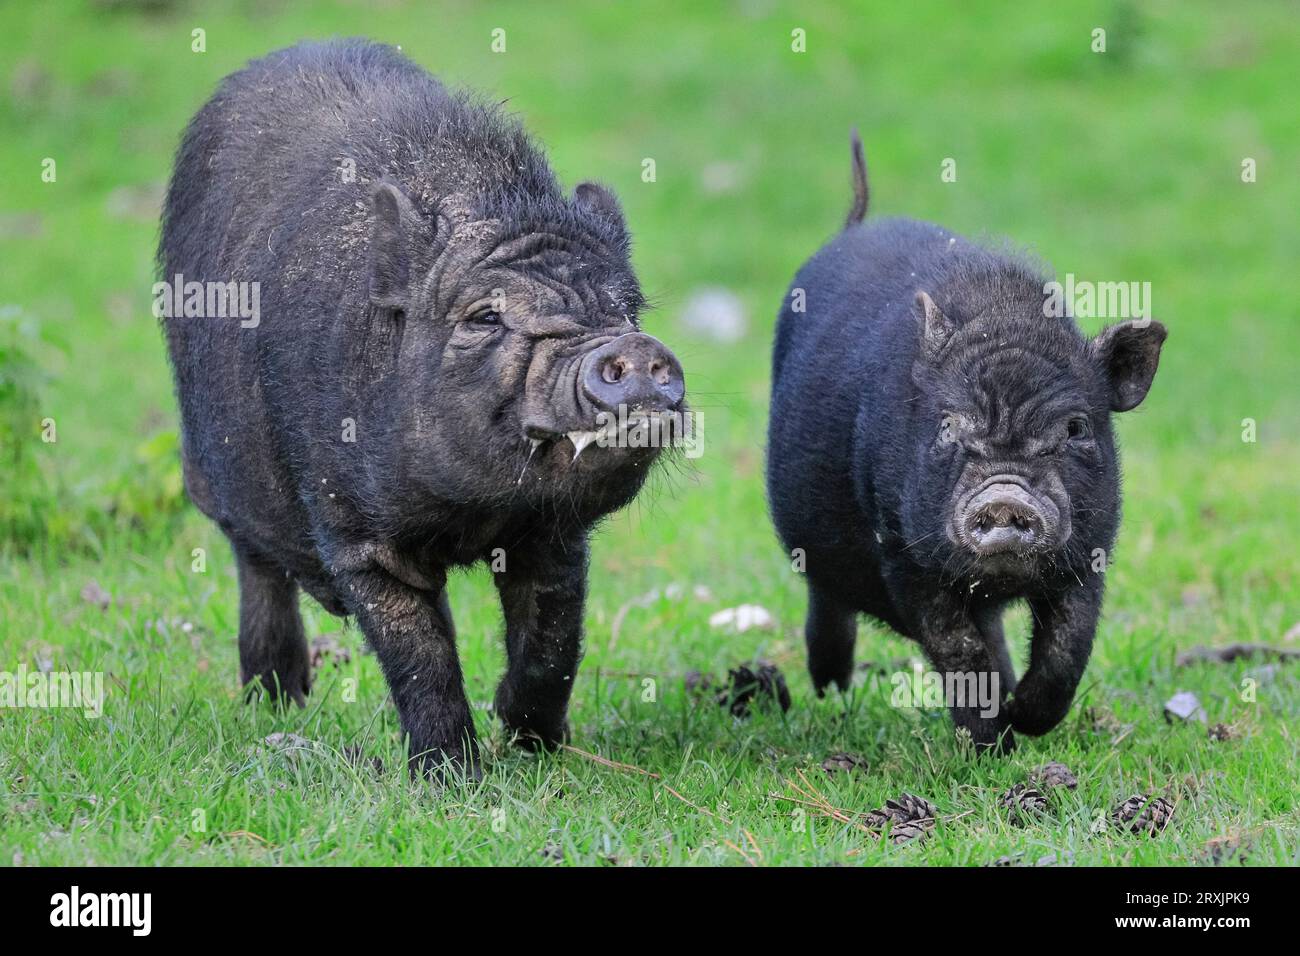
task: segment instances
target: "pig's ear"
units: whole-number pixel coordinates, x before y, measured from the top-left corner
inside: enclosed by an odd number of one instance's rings
[[[937,359],[944,346],[949,341],[956,327],[925,291],[917,291],[915,299],[917,309],[921,316],[923,325],[922,338],[922,354],[928,360],[933,361]]]
[[[425,225],[422,218],[404,192],[392,182],[380,182],[372,192],[373,228],[370,247],[369,297],[372,303],[382,308],[403,309],[407,304],[412,266],[419,253],[417,244],[424,241]]]
[[[1110,408],[1119,413],[1132,409],[1143,401],[1156,373],[1162,345],[1167,335],[1167,329],[1159,322],[1133,320],[1106,328],[1091,342],[1091,349],[1101,365],[1110,387]]]
[[[621,232],[627,229],[619,200],[611,190],[597,182],[584,182],[575,187],[574,202],[579,206],[590,210],[612,222]]]

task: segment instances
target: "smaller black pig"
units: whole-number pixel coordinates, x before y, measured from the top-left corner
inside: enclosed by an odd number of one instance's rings
[[[567,737],[566,709],[578,668],[591,528],[636,495],[660,449],[607,428],[615,416],[633,432],[685,413],[682,367],[667,347],[638,328],[643,299],[629,260],[629,235],[616,197],[604,187],[586,182],[565,196],[541,152],[512,118],[464,93],[451,92],[394,49],[363,41],[335,41],[277,51],[227,78],[185,131],[167,196],[159,254],[163,280],[196,290],[193,312],[201,312],[203,288],[256,289],[261,314],[238,320],[203,314],[163,314],[181,410],[185,486],[198,507],[218,523],[235,550],[240,590],[240,676],[280,700],[303,701],[311,676],[297,596],[300,587],[335,614],[355,616],[378,656],[408,739],[413,769],[476,768],[475,734],[445,589],[452,568],[489,562],[504,613],[507,669],[495,695],[495,712],[524,746],[555,748]]]
[[[945,683],[951,715],[981,749],[1014,747],[1013,729],[1035,736],[1051,730],[1067,712],[1087,663],[1102,603],[1104,563],[1116,536],[1120,510],[1120,470],[1110,414],[1137,407],[1153,382],[1166,329],[1153,320],[1122,321],[1089,340],[1054,305],[1047,278],[1022,258],[978,247],[936,225],[900,219],[864,224],[868,192],[861,143],[853,136],[855,198],[845,229],[799,270],[780,316],[775,343],[767,467],[769,505],[782,543],[804,561],[810,597],[805,632],[811,678],[820,694],[832,683],[842,690],[850,685],[857,612],[869,614],[919,642]],[[1030,666],[1017,685],[1000,618],[1009,602],[1027,600],[1033,620]],[[995,690],[991,707],[978,688]]]

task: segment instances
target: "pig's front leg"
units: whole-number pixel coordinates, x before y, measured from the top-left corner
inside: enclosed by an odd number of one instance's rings
[[[506,550],[504,570],[495,574],[505,618],[508,667],[495,696],[495,710],[518,744],[530,750],[556,748],[568,740],[567,708],[580,659],[588,554],[585,536],[565,543],[550,543]]]
[[[1015,690],[1010,706],[1010,722],[1016,730],[1031,735],[1041,735],[1053,729],[1068,712],[1089,659],[1101,606],[1103,586],[1099,576],[1095,575],[1087,583],[1050,598],[1029,601],[1033,624],[1030,665]]]
[[[403,729],[409,740],[409,764],[411,771],[434,775],[447,763],[466,769],[472,776],[478,773],[476,738],[452,631],[442,594],[446,574],[421,574],[378,549],[367,548],[354,560],[337,569],[337,580],[350,612],[357,618],[385,673]]]
[[[993,749],[1006,754],[1015,748],[1014,736],[1009,728],[1002,663],[990,648],[988,640],[964,609],[951,606],[940,597],[918,616],[916,630],[923,648],[935,668],[942,675],[950,714],[956,727],[966,729],[980,751]]]

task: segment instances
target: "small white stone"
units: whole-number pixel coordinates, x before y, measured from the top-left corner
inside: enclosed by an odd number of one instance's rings
[[[775,620],[769,611],[759,605],[745,604],[737,607],[724,609],[710,616],[709,621],[710,626],[715,629],[730,628],[741,634],[753,629],[775,630]]]

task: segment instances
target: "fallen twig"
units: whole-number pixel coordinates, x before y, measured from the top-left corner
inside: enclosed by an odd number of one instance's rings
[[[1203,661],[1221,663],[1230,663],[1242,658],[1270,658],[1281,661],[1300,660],[1300,649],[1281,648],[1262,644],[1242,643],[1236,643],[1220,646],[1197,646],[1177,654],[1176,665],[1180,667]]]
[[[635,773],[656,779],[660,779],[661,775],[629,764],[617,762],[583,750],[568,744],[561,744],[562,749],[604,766],[623,771]]]

